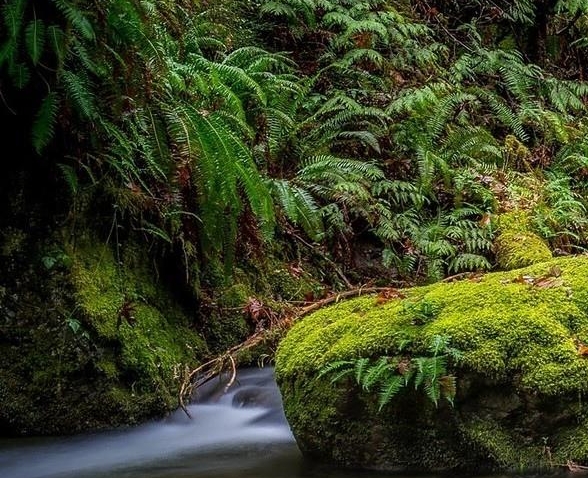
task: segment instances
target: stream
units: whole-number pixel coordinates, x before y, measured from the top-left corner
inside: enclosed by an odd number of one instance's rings
[[[253,478],[386,478],[383,474],[350,472],[325,468],[306,462],[300,454],[283,413],[280,395],[274,380],[272,367],[260,369],[246,369],[239,372],[238,378],[228,391],[224,393],[226,384],[217,378],[202,387],[196,401],[188,407],[193,419],[189,419],[181,410],[162,420],[128,429],[62,438],[28,438],[0,440],[0,478]]]

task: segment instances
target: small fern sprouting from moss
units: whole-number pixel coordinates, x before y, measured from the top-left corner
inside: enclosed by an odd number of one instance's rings
[[[448,372],[448,364],[450,360],[454,363],[460,360],[461,354],[458,350],[450,346],[450,338],[446,336],[434,335],[428,346],[428,355],[411,357],[407,354],[400,356],[382,356],[376,359],[372,359],[364,357],[348,360],[337,361],[329,363],[320,370],[318,377],[330,376],[332,383],[338,382],[345,377],[350,376],[354,378],[355,383],[368,393],[376,391],[378,398],[378,409],[382,410],[402,389],[408,387],[411,382],[415,389],[423,389],[427,397],[438,407],[441,398],[445,398],[452,406],[456,395],[456,378]]]

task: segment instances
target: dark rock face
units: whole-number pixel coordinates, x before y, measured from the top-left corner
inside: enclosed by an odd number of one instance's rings
[[[588,338],[588,257],[578,257],[558,260],[511,272],[490,274],[480,280],[438,284],[404,291],[406,297],[382,304],[374,297],[359,298],[317,312],[295,325],[280,345],[277,355],[276,370],[288,419],[302,452],[316,459],[352,468],[427,471],[525,471],[545,469],[553,463],[588,463],[588,410],[582,398],[588,389],[588,360],[581,351]],[[427,353],[424,345],[435,333],[451,336],[452,345],[463,352],[462,358],[450,365],[450,373],[458,378],[454,405],[442,400],[436,407],[423,392],[410,384],[378,411],[378,390],[365,391],[351,376],[332,383],[329,375],[318,376],[326,364],[362,357],[417,357]],[[413,318],[414,303],[434,304],[435,313],[425,321]],[[411,344],[400,351],[399,338]]]
[[[48,251],[24,249],[24,241],[15,232],[11,238],[5,235],[0,245],[0,302],[0,435],[68,434],[90,429],[108,428],[138,423],[153,417],[161,416],[177,407],[178,380],[174,378],[174,370],[182,364],[193,364],[206,348],[203,339],[188,327],[189,320],[174,302],[164,285],[156,282],[145,264],[141,250],[128,246],[122,256],[123,264],[118,264],[108,246],[87,237],[79,237],[75,248],[63,241],[57,249],[57,239]]]

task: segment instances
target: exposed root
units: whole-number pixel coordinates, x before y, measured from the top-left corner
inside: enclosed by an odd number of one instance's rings
[[[218,356],[204,363],[192,370],[186,370],[178,395],[179,406],[189,418],[193,418],[186,406],[186,400],[193,396],[195,390],[225,370],[228,365],[231,375],[229,381],[225,387],[225,393],[232,386],[236,378],[237,366],[236,356],[240,353],[263,342],[271,333],[281,329],[285,331],[291,326],[294,321],[321,308],[344,299],[361,296],[366,294],[385,293],[397,290],[389,287],[360,287],[332,295],[301,307],[294,308],[293,312],[279,319],[272,320],[267,328],[256,331],[243,342],[234,346]]]

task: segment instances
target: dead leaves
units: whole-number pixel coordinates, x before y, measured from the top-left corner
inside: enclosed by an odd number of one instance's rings
[[[588,347],[585,343],[581,342],[578,338],[574,338],[574,343],[576,347],[578,355],[585,358],[588,357]]]
[[[382,305],[386,303],[391,300],[400,299],[406,298],[405,296],[400,290],[393,288],[387,288],[380,291],[376,299],[376,305]]]
[[[510,280],[506,280],[502,281],[503,284],[512,283],[524,284],[541,289],[547,289],[560,287],[564,285],[564,281],[561,276],[562,272],[561,268],[556,265],[551,267],[546,274],[538,278],[531,275],[520,275]]]
[[[278,314],[271,308],[255,297],[249,297],[243,309],[243,313],[256,325],[256,332],[265,329],[274,325],[278,318]]]

